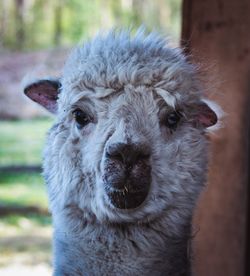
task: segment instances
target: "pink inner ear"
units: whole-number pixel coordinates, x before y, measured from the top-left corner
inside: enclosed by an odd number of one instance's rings
[[[206,128],[207,128],[216,124],[218,120],[216,113],[205,103],[203,102],[197,106],[197,118],[199,125],[201,125]]]
[[[60,85],[61,84],[57,81],[47,80],[41,80],[39,81],[31,84],[25,88],[24,93],[31,99],[44,107],[49,111],[53,113],[56,113],[57,109],[57,105],[58,93]]]

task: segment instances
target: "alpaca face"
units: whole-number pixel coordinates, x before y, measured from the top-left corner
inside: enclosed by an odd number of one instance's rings
[[[99,220],[129,221],[154,218],[166,210],[187,209],[194,204],[204,181],[204,171],[206,167],[206,149],[207,143],[202,129],[194,127],[189,115],[184,106],[173,107],[154,91],[144,87],[137,88],[129,87],[123,91],[109,95],[101,99],[97,98],[94,92],[87,93],[83,92],[74,93],[79,95],[78,100],[69,101],[67,110],[64,105],[64,112],[50,132],[45,153],[45,174],[48,184],[52,207],[52,210],[76,204],[80,210],[87,210],[86,214],[94,214]]]
[[[124,222],[149,221],[164,216],[174,223],[181,219],[189,218],[192,210],[205,180],[205,174],[207,162],[207,142],[204,129],[216,123],[216,114],[201,99],[199,88],[194,77],[194,68],[188,65],[183,56],[159,42],[131,40],[127,37],[126,44],[107,37],[93,42],[73,53],[67,64],[60,84],[54,82],[45,96],[46,89],[48,80],[37,85],[32,84],[26,87],[26,94],[34,100],[40,103],[56,114],[56,122],[49,132],[44,157],[44,173],[48,187],[52,214],[60,213],[67,209],[74,209],[74,219],[91,221],[96,220],[103,222]],[[105,49],[105,56],[100,43]],[[58,91],[60,100],[56,99]],[[43,93],[43,99],[39,94]]]

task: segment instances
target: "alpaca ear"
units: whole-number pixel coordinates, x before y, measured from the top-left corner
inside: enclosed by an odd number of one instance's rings
[[[205,128],[208,128],[215,125],[217,122],[218,121],[217,110],[219,110],[219,106],[217,106],[217,104],[209,100],[205,99],[204,98],[201,102],[196,105],[195,116],[195,120],[196,124]]]
[[[24,90],[24,94],[32,100],[45,108],[49,111],[54,114],[57,112],[57,101],[59,92],[61,85],[60,81],[56,79],[51,80],[47,79],[43,79],[45,80],[39,80],[35,82],[29,84],[25,86]]]

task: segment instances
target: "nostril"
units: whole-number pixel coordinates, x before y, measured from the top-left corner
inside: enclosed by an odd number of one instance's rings
[[[106,153],[106,157],[110,159],[114,159],[118,161],[123,162],[123,156],[119,153],[121,152],[115,151],[117,152],[111,151],[113,152],[107,151]]]
[[[143,153],[141,153],[138,155],[138,159],[149,159],[150,157],[150,153],[149,152],[145,153],[147,152]]]
[[[111,145],[108,149],[106,153],[106,156],[111,159],[125,163],[126,161],[126,157],[129,155],[127,150],[124,145],[125,144],[114,144],[116,145]]]
[[[144,160],[149,159],[150,155],[150,151],[148,146],[136,144],[132,144],[116,143],[118,144],[110,145],[106,153],[107,158],[108,158],[121,162],[126,165],[128,166],[126,167],[132,168],[133,165],[140,160]]]

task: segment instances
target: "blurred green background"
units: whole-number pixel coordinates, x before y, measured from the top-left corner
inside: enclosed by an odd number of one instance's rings
[[[0,225],[0,275],[32,275],[51,275],[51,219],[47,211],[48,206],[44,183],[41,175],[39,169],[41,162],[41,153],[45,137],[45,133],[51,124],[51,119],[47,118],[36,118],[28,120],[10,120],[0,121]]]
[[[1,24],[1,41],[2,47],[14,50],[19,50],[21,49],[26,51],[62,45],[71,45],[91,36],[98,30],[114,27],[128,27],[133,29],[143,25],[149,30],[161,30],[177,39],[180,31],[180,0],[158,0],[154,1],[150,0],[0,0]]]
[[[21,82],[24,76],[28,74],[34,77],[41,77],[49,75],[60,76],[60,72],[66,57],[73,45],[94,35],[100,30],[104,30],[113,27],[125,27],[134,30],[142,24],[147,31],[155,30],[165,35],[169,35],[174,45],[178,44],[181,22],[181,0],[54,0],[0,0],[0,7],[0,275],[51,275],[51,237],[52,233],[51,220],[49,213],[45,186],[41,174],[42,151],[46,132],[53,122],[53,118],[41,108],[27,99],[22,94]]]

